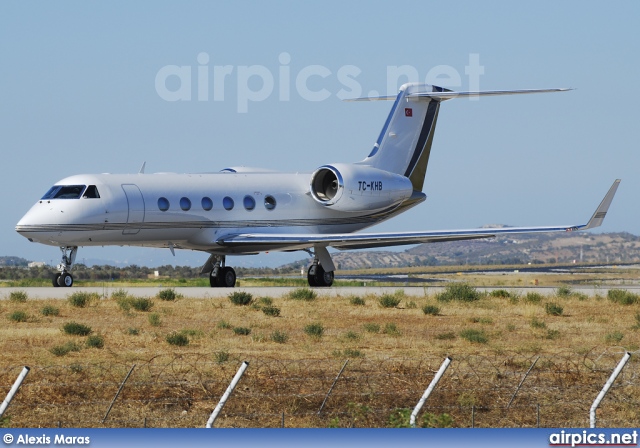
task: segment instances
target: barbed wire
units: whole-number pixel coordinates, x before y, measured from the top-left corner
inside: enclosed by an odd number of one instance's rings
[[[238,367],[238,363],[231,361],[221,363],[212,361],[209,354],[184,353],[176,356],[159,356],[136,364],[136,368],[118,398],[108,420],[102,423],[105,412],[131,366],[123,362],[34,366],[9,410],[12,426],[81,426],[85,427],[142,426],[183,427],[203,426]],[[226,406],[218,422],[218,426],[279,426],[284,415],[289,426],[388,426],[393,412],[413,407],[445,357],[429,353],[422,358],[352,358],[319,416],[318,410],[345,359],[250,359],[250,366]],[[456,357],[424,407],[425,414],[449,414],[455,426],[580,426],[588,423],[589,407],[625,350],[608,348],[602,351],[590,350],[580,353],[565,352],[541,355],[503,352],[495,355],[471,355]],[[621,426],[639,426],[640,366],[637,350],[614,384],[602,405],[598,419],[600,423]],[[23,366],[0,366],[0,389],[8,391]],[[524,374],[538,356],[538,360],[515,397],[514,393]]]

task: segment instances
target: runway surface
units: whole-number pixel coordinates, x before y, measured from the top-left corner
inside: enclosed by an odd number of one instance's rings
[[[17,288],[9,287],[0,289],[0,300],[6,300],[12,291],[25,291],[30,299],[65,299],[74,292],[96,292],[102,297],[108,298],[114,290],[124,289],[133,296],[144,297],[155,297],[164,287],[124,287],[118,286],[113,287],[109,285],[102,287],[75,287],[69,288],[39,287]],[[392,293],[402,289],[407,296],[422,297],[442,291],[445,287],[425,286],[393,286],[391,287],[347,287],[313,288],[319,296],[344,296]],[[186,298],[225,298],[234,291],[247,291],[255,297],[267,296],[272,297],[280,297],[297,288],[293,287],[261,287],[217,288],[195,287],[180,287],[172,289]],[[625,289],[633,292],[640,293],[640,286],[617,286],[603,287],[581,286],[572,288],[573,291],[583,293],[589,296],[599,295],[606,296],[609,289]],[[524,294],[528,292],[536,292],[546,295],[552,295],[557,288],[553,287],[523,287],[519,288],[507,287],[477,287],[479,291],[490,291],[498,289],[503,289]]]

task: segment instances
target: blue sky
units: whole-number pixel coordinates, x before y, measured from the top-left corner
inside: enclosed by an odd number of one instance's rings
[[[639,233],[638,120],[640,35],[637,31],[640,3],[631,1],[608,4],[585,2],[282,2],[28,2],[8,1],[0,3],[0,139],[5,212],[0,215],[0,254],[58,263],[58,249],[29,243],[13,230],[20,217],[58,180],[73,174],[103,172],[136,172],[145,160],[148,172],[202,172],[243,165],[290,171],[311,171],[325,163],[359,161],[367,155],[392,103],[347,103],[336,96],[345,87],[337,73],[354,66],[359,74],[352,78],[365,94],[373,90],[386,94],[389,67],[411,66],[423,82],[429,73],[458,73],[462,90],[471,88],[465,68],[476,54],[484,73],[478,77],[480,89],[571,87],[577,90],[565,93],[448,101],[441,110],[425,185],[426,203],[373,229],[384,231],[479,227],[490,222],[517,225],[575,224],[586,221],[616,177],[623,181],[602,230]],[[206,255],[135,248],[84,248],[77,257],[143,264],[200,264]],[[166,101],[157,90],[156,77],[166,65],[192,68],[191,101]],[[255,76],[244,83],[241,74],[258,68],[272,75],[275,89],[262,101],[246,101],[247,112],[238,112],[248,91],[261,91],[263,78]],[[309,76],[307,89],[330,93],[324,101],[309,101],[295,88],[298,75],[319,65],[327,76]],[[231,265],[275,265],[304,256],[269,254],[230,260]],[[224,80],[224,100],[214,96],[215,67],[232,66],[231,74]],[[198,101],[198,66],[208,73],[209,100]],[[174,91],[181,86],[176,76],[165,79],[166,88]],[[289,90],[289,101],[282,101],[280,82]],[[197,63],[201,52],[209,56],[207,64]]]

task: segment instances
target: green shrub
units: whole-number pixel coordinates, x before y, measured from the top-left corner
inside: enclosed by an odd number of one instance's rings
[[[459,332],[460,337],[470,342],[475,343],[479,343],[483,344],[488,342],[488,339],[484,331],[475,329],[466,329]]]
[[[639,299],[638,295],[625,290],[617,289],[612,289],[608,291],[607,296],[609,300],[615,303],[626,305],[632,305],[638,303]]]
[[[380,297],[378,301],[381,307],[386,308],[396,308],[401,301],[401,298],[397,297],[398,296],[387,294],[385,294]]]
[[[434,305],[431,305],[427,304],[422,307],[422,310],[425,315],[432,315],[437,316],[440,312],[440,308]]]
[[[350,303],[353,305],[360,306],[364,306],[365,304],[365,300],[358,296],[355,296],[350,298]]]
[[[273,306],[268,305],[270,306],[265,306],[261,309],[265,315],[270,316],[276,317],[280,316],[280,308]]]
[[[472,286],[466,283],[453,283],[446,286],[445,291],[437,294],[436,297],[437,301],[446,302],[454,301],[471,302],[481,299],[481,294]]]
[[[83,308],[89,305],[91,301],[99,299],[99,295],[96,293],[91,293],[79,291],[71,294],[68,298],[68,302],[74,307]]]
[[[380,325],[379,325],[375,323],[365,323],[363,326],[364,330],[370,333],[379,333],[380,331]]]
[[[551,302],[545,304],[545,310],[548,315],[557,316],[561,316],[563,313],[563,307],[556,303],[551,303]]]
[[[121,288],[121,289],[114,290],[111,294],[111,298],[116,300],[116,301],[120,299],[125,299],[129,298],[129,295],[126,290],[125,290]]]
[[[324,332],[324,328],[322,324],[320,323],[311,323],[313,324],[309,324],[304,327],[304,332],[308,335],[315,338],[319,338],[323,336]]]
[[[346,348],[343,352],[344,357],[351,358],[357,358],[362,357],[365,355],[359,350],[350,348]]]
[[[412,413],[411,409],[395,409],[389,416],[388,427],[393,428],[411,428],[410,421],[411,413]]]
[[[15,311],[8,315],[8,319],[15,322],[27,322],[28,318],[28,314],[24,311]]]
[[[159,292],[157,297],[161,300],[166,301],[173,301],[177,299],[182,297],[181,295],[177,293],[174,289],[170,288],[168,289],[164,289],[160,291]]]
[[[262,297],[258,299],[258,302],[262,305],[266,306],[270,306],[274,303],[273,302],[272,298],[268,297]]]
[[[130,298],[129,301],[131,307],[138,311],[145,312],[150,311],[150,310],[153,306],[153,301],[149,298]]]
[[[58,316],[60,311],[59,308],[49,305],[47,305],[41,309],[41,314],[44,316]]]
[[[298,288],[293,290],[288,293],[287,298],[295,300],[312,301],[317,298],[317,294],[312,290],[308,288],[304,287],[302,288]]]
[[[618,331],[613,332],[606,335],[605,340],[608,343],[618,343],[624,338],[624,334]]]
[[[73,342],[69,342],[65,344],[52,347],[49,351],[54,355],[57,356],[63,356],[67,354],[72,351],[76,352],[81,350],[80,346]]]
[[[214,358],[217,363],[223,363],[228,361],[230,357],[229,352],[225,350],[224,350],[219,351],[214,353]]]
[[[288,335],[285,333],[277,330],[272,333],[270,337],[272,341],[278,343],[283,344],[287,342],[288,340]]]
[[[532,328],[535,328],[542,329],[546,328],[546,323],[542,321],[540,321],[536,318],[535,317],[531,320],[530,324]]]
[[[251,304],[253,299],[251,294],[247,292],[243,291],[235,291],[228,295],[230,301],[234,304],[244,306]]]
[[[189,344],[189,340],[187,336],[181,333],[172,333],[166,336],[166,340],[170,345],[181,346],[185,346]]]
[[[193,338],[201,337],[205,334],[200,330],[196,329],[184,329],[180,331],[180,333]]]
[[[74,322],[69,322],[63,325],[63,330],[65,334],[82,336],[86,336],[92,333],[92,329],[88,326]]]
[[[529,291],[524,297],[524,301],[527,303],[532,304],[536,304],[540,303],[543,299],[543,297],[540,293]]]
[[[632,328],[632,329],[636,330],[640,329],[640,312],[637,312],[634,317],[636,322]]]
[[[560,334],[559,330],[552,329],[548,329],[546,335],[545,334],[545,339],[553,340],[557,339],[560,335]]]
[[[452,417],[446,413],[438,414],[434,414],[426,412],[422,418],[422,422],[420,426],[423,428],[450,428],[454,426],[454,421]]]
[[[443,333],[440,333],[435,336],[436,339],[441,340],[452,340],[456,337],[454,332],[447,332]]]
[[[232,325],[224,320],[220,320],[217,325],[217,328],[222,329],[231,329],[232,327]]]
[[[234,334],[239,335],[248,335],[251,333],[251,329],[246,327],[234,327],[233,330]]]
[[[491,297],[504,298],[511,298],[511,294],[507,291],[503,289],[498,289],[490,292],[489,294]]]
[[[585,301],[589,299],[589,296],[584,293],[580,292],[575,292],[571,295],[576,298],[580,301]]]
[[[349,340],[355,341],[360,339],[360,335],[353,331],[349,331],[345,334],[345,338]]]
[[[155,326],[156,327],[161,325],[161,319],[159,314],[157,313],[152,313],[148,315],[148,321],[151,326]]]
[[[90,335],[87,339],[86,343],[87,347],[94,348],[103,348],[104,346],[104,340],[102,336],[98,335]]]
[[[406,305],[407,309],[415,309],[417,308],[417,304],[413,301],[409,301]]]
[[[128,335],[132,335],[135,336],[139,335],[139,330],[136,328],[128,328],[127,333]]]
[[[26,292],[24,291],[11,291],[9,295],[9,300],[13,302],[17,302],[22,303],[26,302],[28,297]]]
[[[556,295],[559,297],[563,298],[567,298],[571,296],[572,294],[572,290],[570,287],[566,286],[560,286],[556,291]]]
[[[382,333],[392,336],[399,336],[400,332],[397,327],[395,323],[386,323]]]

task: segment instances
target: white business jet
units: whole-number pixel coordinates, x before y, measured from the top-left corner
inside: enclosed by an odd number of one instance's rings
[[[582,225],[378,233],[355,233],[408,210],[426,199],[422,190],[439,110],[441,102],[458,97],[522,94],[563,91],[567,89],[466,92],[456,92],[426,84],[410,83],[402,86],[397,97],[360,98],[356,100],[395,100],[376,143],[368,156],[358,163],[335,163],[321,166],[311,173],[284,173],[244,167],[227,168],[215,173],[180,174],[166,173],[144,174],[144,164],[138,174],[106,174],[70,176],[56,183],[17,224],[16,230],[30,241],[60,247],[63,259],[53,280],[53,286],[71,287],[74,281],[70,271],[79,246],[125,245],[164,248],[196,250],[211,254],[202,268],[202,274],[209,273],[211,287],[234,287],[236,280],[235,270],[226,264],[226,256],[255,254],[266,251],[306,251],[314,257],[308,272],[309,286],[332,286],[335,267],[327,247],[342,250],[485,238],[506,234],[587,230],[601,225],[619,184],[617,179],[589,221]]]

